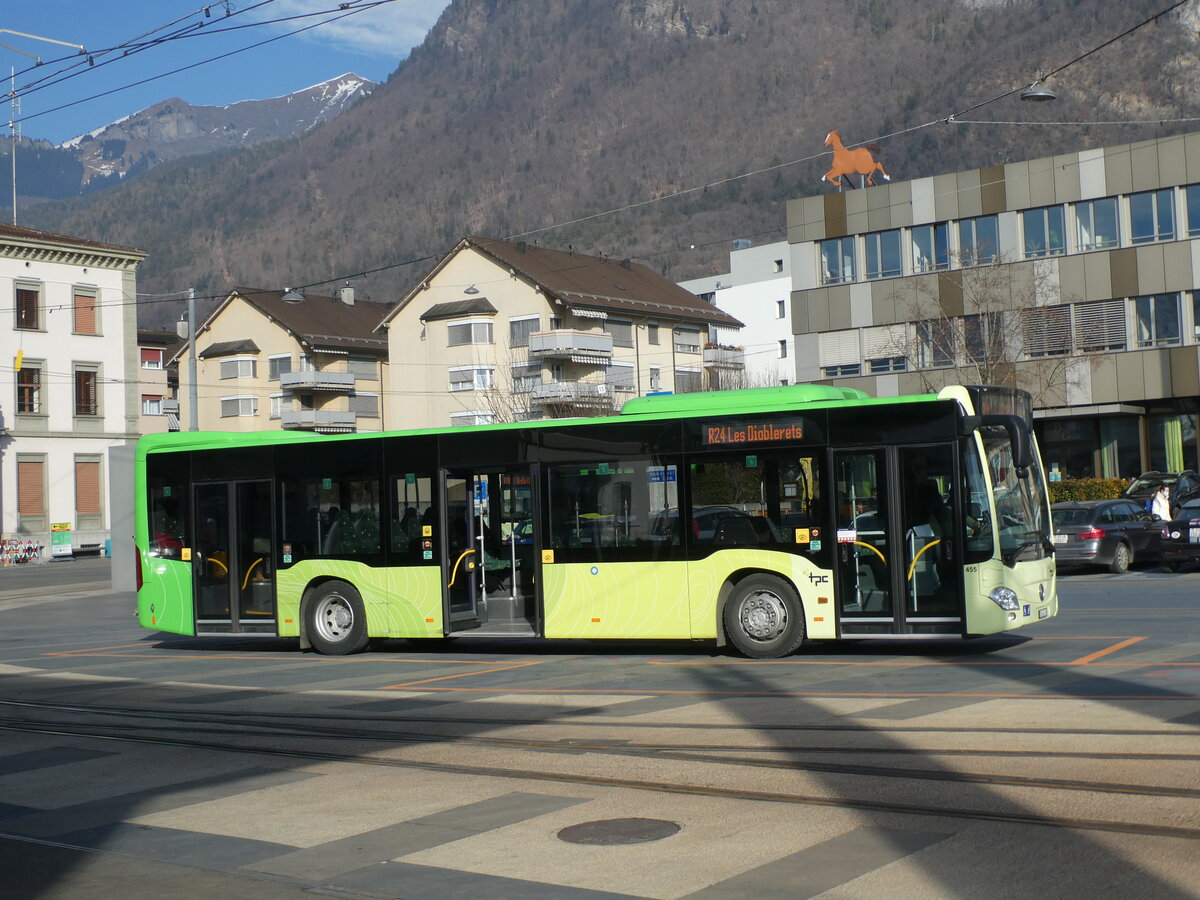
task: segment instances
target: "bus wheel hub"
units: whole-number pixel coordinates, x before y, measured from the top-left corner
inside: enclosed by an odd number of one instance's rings
[[[786,608],[780,598],[772,594],[760,592],[748,597],[742,605],[740,620],[745,633],[757,640],[767,640],[775,638],[785,629],[787,622]]]

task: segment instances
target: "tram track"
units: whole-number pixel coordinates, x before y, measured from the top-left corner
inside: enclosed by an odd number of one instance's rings
[[[448,773],[522,779],[728,798],[805,804],[913,814],[1200,839],[1200,828],[1139,822],[1065,817],[999,809],[876,800],[866,797],[829,796],[800,792],[747,790],[694,783],[702,770],[688,768],[666,783],[532,767],[394,757],[337,748],[346,742],[370,743],[382,748],[450,746],[477,750],[627,758],[730,768],[741,771],[774,770],[800,775],[879,779],[902,788],[905,783],[938,782],[951,787],[965,786],[1121,795],[1127,798],[1190,801],[1200,798],[1200,789],[1104,780],[1067,779],[801,758],[806,754],[897,754],[902,751],[925,758],[952,756],[1011,759],[1030,755],[1018,750],[859,747],[672,742],[613,742],[600,739],[549,739],[449,734],[388,727],[363,727],[361,718],[336,717],[338,725],[303,714],[186,713],[176,710],[0,700],[0,706],[23,709],[28,716],[0,718],[0,730],[4,731],[268,756],[280,758],[418,769]],[[1200,756],[1184,753],[1089,753],[1036,751],[1037,758],[1092,759],[1120,762],[1195,762]]]

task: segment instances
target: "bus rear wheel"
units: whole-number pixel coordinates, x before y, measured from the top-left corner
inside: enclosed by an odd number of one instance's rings
[[[325,655],[348,655],[362,651],[369,644],[365,611],[360,595],[353,586],[346,582],[336,580],[323,583],[316,588],[307,606],[306,615],[307,632],[310,643],[317,651]]]
[[[725,632],[728,640],[740,653],[751,658],[773,658],[789,655],[800,647],[805,637],[805,626],[802,607],[798,595],[792,586],[782,579],[772,575],[759,574],[749,576],[737,584],[727,602],[723,614]]]

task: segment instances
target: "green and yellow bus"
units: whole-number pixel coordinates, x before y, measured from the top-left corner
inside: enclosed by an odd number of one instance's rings
[[[190,432],[144,437],[137,446],[135,476],[138,621],[146,628],[188,635],[242,634],[298,637],[300,646],[328,654],[354,653],[381,639],[501,638],[683,640],[713,642],[759,659],[790,655],[807,640],[854,638],[906,639],[994,634],[1055,616],[1057,600],[1049,506],[1027,393],[1006,388],[952,386],[934,394],[876,399],[854,390],[816,385],[641,397],[611,417],[333,436],[283,432],[240,433]]]

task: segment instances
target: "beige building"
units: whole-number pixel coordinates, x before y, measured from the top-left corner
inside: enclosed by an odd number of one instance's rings
[[[733,343],[742,323],[642,265],[510,242],[472,237],[461,240],[383,320],[378,329],[387,331],[390,365],[388,427],[432,427],[602,414],[616,410],[629,398],[659,391],[696,391],[726,383],[744,369],[741,349]]]
[[[352,288],[342,288],[337,298],[288,292],[234,289],[196,331],[198,429],[204,430],[250,431],[283,428],[309,430],[325,433],[381,430],[384,424],[381,391],[385,378],[387,342],[373,331],[387,310],[383,304],[355,302]],[[189,350],[186,341],[171,361],[178,365],[182,429],[191,428]]]
[[[788,236],[793,281],[792,312],[797,380],[834,382],[884,396],[923,391],[946,381],[986,379],[1025,387],[1034,393],[1039,439],[1051,477],[1129,476],[1150,468],[1173,471],[1199,467],[1197,415],[1200,410],[1200,134],[1188,134],[794,200],[788,203]]]
[[[142,435],[179,431],[179,407],[176,397],[177,385],[177,367],[170,362],[179,349],[181,340],[175,332],[138,329],[137,338],[139,424],[138,433]]]

